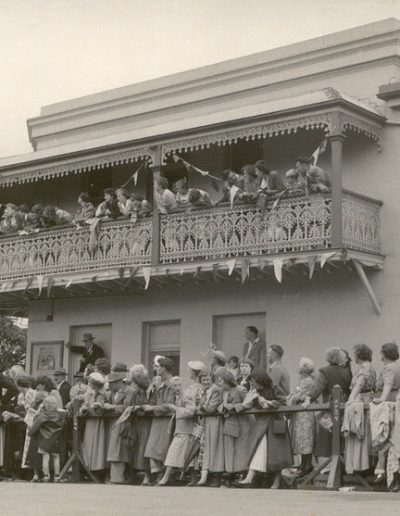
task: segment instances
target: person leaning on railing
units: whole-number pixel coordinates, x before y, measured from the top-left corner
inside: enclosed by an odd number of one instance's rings
[[[328,365],[320,369],[317,375],[315,384],[310,391],[310,398],[311,402],[316,401],[321,395],[323,403],[330,402],[332,390],[335,385],[339,385],[342,389],[343,401],[346,401],[350,393],[350,386],[352,379],[351,371],[348,367],[346,354],[339,348],[329,348],[325,354],[325,359],[328,363]],[[320,458],[327,458],[331,456],[332,452],[332,439],[330,429],[331,425],[330,416],[325,414],[320,415],[318,422],[316,443],[314,455]]]
[[[307,187],[307,193],[326,193],[330,191],[331,187],[331,181],[326,171],[320,167],[313,165],[313,159],[306,156],[300,156],[295,163],[296,170],[298,170],[300,174],[304,179],[306,183]]]
[[[260,181],[260,186],[257,193],[257,200],[256,204],[259,209],[264,213],[266,205],[268,199],[275,196],[284,190],[284,185],[281,178],[280,174],[275,170],[271,171],[268,167],[267,161],[260,160],[255,163],[255,170]]]

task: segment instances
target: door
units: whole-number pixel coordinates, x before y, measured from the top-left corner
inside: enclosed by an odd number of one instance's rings
[[[243,348],[245,341],[245,331],[247,326],[255,326],[259,331],[259,335],[264,341],[266,338],[266,312],[260,312],[258,313],[249,313],[226,315],[221,315],[213,317],[213,343],[226,354],[227,358],[234,356],[241,357],[243,352]]]
[[[101,325],[84,325],[71,327],[71,344],[75,346],[84,346],[82,341],[84,333],[91,333],[94,337],[95,343],[100,346],[103,350],[105,358],[111,361],[112,335],[112,324],[103,324]],[[79,370],[80,362],[79,364],[80,353],[69,353],[69,367],[68,371],[71,376]]]

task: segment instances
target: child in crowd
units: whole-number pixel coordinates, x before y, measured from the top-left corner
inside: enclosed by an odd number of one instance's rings
[[[50,459],[53,459],[54,479],[55,483],[59,481],[60,467],[60,438],[65,422],[63,414],[57,410],[57,401],[51,396],[47,396],[43,401],[42,406],[38,413],[35,417],[31,428],[27,434],[36,440],[35,441],[38,447],[37,451],[42,457],[43,481],[50,482]]]
[[[89,193],[81,192],[78,198],[78,203],[79,207],[76,213],[74,221],[77,225],[81,225],[95,217],[95,209],[94,205],[90,201]]]
[[[306,191],[306,183],[300,174],[298,170],[294,169],[289,169],[285,174],[285,188],[287,192],[287,196],[292,197],[296,196],[305,195]]]
[[[111,188],[107,188],[103,190],[104,197],[104,201],[97,207],[95,215],[100,218],[109,218],[114,219],[121,215],[120,209],[119,208],[116,194],[115,190]]]
[[[146,217],[150,215],[152,211],[152,207],[149,201],[145,200],[143,196],[137,193],[133,193],[131,196],[131,206],[130,213],[131,219],[134,223],[137,219]]]
[[[228,365],[227,369],[234,375],[235,379],[236,381],[239,375],[239,364],[240,360],[239,357],[235,356],[231,356],[228,361]]]

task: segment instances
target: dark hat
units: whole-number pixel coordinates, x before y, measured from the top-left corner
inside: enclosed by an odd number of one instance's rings
[[[125,373],[121,372],[113,372],[108,375],[108,383],[116,382],[117,381],[121,381],[125,379],[126,375]]]
[[[74,379],[81,378],[79,379],[84,379],[84,373],[82,372],[76,372],[78,373],[74,374]]]
[[[270,346],[273,351],[281,357],[284,355],[284,351],[282,347],[279,345],[272,345]]]
[[[128,369],[126,364],[117,362],[114,366],[112,370],[114,372],[128,372]]]
[[[94,340],[94,338],[92,334],[90,333],[85,333],[83,336],[83,342],[92,341]]]
[[[215,372],[215,376],[218,377],[222,378],[222,380],[232,386],[236,386],[236,381],[234,376],[232,372],[223,367],[221,367],[216,371]]]
[[[174,362],[170,358],[164,357],[166,358],[160,358],[158,362],[159,366],[165,368],[168,372],[172,372],[172,371],[174,367]]]
[[[54,376],[65,376],[69,373],[67,373],[66,369],[61,367],[61,368],[56,369],[54,372]]]

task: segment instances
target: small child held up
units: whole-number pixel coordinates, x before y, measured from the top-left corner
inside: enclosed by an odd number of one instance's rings
[[[54,479],[57,483],[60,479],[60,438],[65,422],[64,414],[57,410],[57,400],[52,396],[47,396],[43,401],[41,409],[35,418],[28,435],[34,439],[37,446],[37,453],[42,456],[43,482],[49,482],[50,478],[50,459],[53,459]]]

